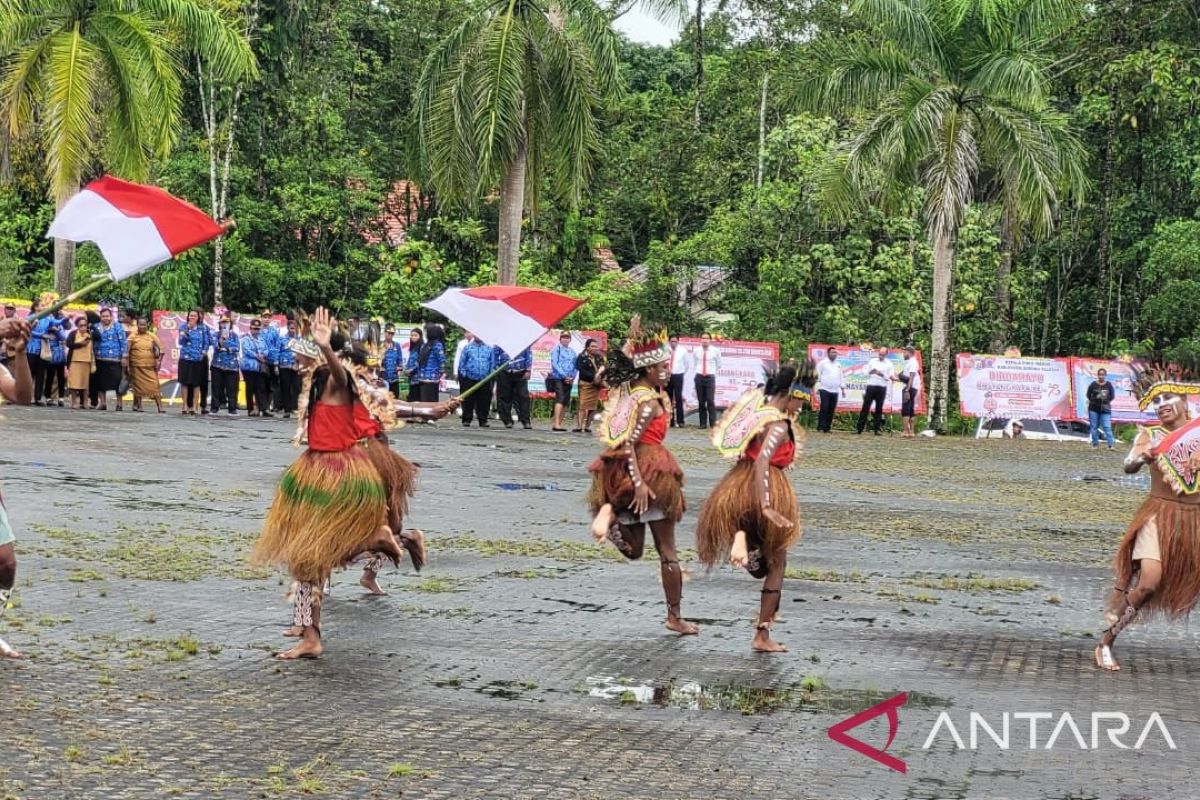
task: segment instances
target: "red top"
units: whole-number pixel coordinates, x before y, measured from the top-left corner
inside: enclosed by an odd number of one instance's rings
[[[782,469],[790,467],[794,463],[796,449],[793,438],[789,436],[788,440],[777,446],[770,461],[770,465]],[[744,460],[752,461],[756,460],[761,451],[765,438],[765,434],[760,434],[746,448],[742,456]]]
[[[309,450],[321,452],[335,452],[348,450],[361,439],[374,437],[381,432],[382,428],[360,401],[355,400],[351,405],[334,405],[317,401],[312,407],[308,424]]]
[[[663,413],[653,419],[646,427],[638,443],[643,444],[662,444],[666,437],[668,428],[668,413]]]

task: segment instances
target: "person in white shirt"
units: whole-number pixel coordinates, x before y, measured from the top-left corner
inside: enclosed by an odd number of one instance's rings
[[[827,352],[827,357],[817,365],[819,405],[817,432],[831,433],[831,426],[839,399],[844,393],[844,377],[843,370],[837,362],[838,350],[834,347],[830,347]]]
[[[669,342],[671,356],[669,364],[670,368],[670,376],[667,388],[673,411],[670,426],[681,428],[685,426],[684,381],[684,377],[688,366],[686,355],[679,347],[679,335],[670,335]]]
[[[914,423],[916,398],[918,397],[922,386],[921,371],[915,355],[915,348],[911,345],[904,347],[905,360],[900,373],[900,380],[904,385],[902,392],[902,408],[901,412],[904,438],[915,438]]]
[[[713,336],[706,332],[701,335],[701,347],[698,352],[693,349],[689,354],[689,366],[693,372],[698,406],[699,428],[711,428],[717,421],[715,401],[716,376],[720,373],[721,363],[720,352],[711,346]]]
[[[857,425],[857,434],[862,434],[866,427],[870,407],[874,403],[873,433],[878,436],[882,435],[883,421],[883,407],[888,388],[892,382],[897,380],[892,364],[887,360],[888,348],[880,347],[875,357],[866,364],[867,384],[864,393],[863,402]]]

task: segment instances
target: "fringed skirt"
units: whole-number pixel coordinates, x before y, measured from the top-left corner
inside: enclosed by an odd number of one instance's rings
[[[1157,528],[1158,555],[1162,566],[1162,577],[1158,588],[1139,610],[1139,616],[1144,619],[1161,615],[1172,619],[1189,614],[1200,598],[1200,506],[1151,495],[1140,506],[1124,536],[1114,562],[1114,574],[1119,588],[1129,589],[1135,574],[1134,555],[1140,532],[1149,524]],[[1148,557],[1145,551],[1153,549],[1153,543],[1143,541],[1138,557]],[[1110,608],[1109,611],[1120,614],[1124,606],[1124,599],[1118,599],[1119,608]]]
[[[388,524],[397,533],[414,487],[416,468],[380,441],[368,439],[345,451],[333,452],[306,451],[284,472],[252,557],[253,562],[283,566],[297,582],[320,583],[333,569],[343,566],[368,549],[381,525]]]
[[[709,570],[727,561],[737,530],[745,531],[749,550],[758,549],[768,562],[778,558],[801,539],[802,533],[799,522],[799,508],[793,488],[784,470],[773,466],[767,471],[772,508],[795,524],[788,530],[768,521],[761,512],[761,487],[754,486],[754,462],[740,459],[714,489],[703,506],[697,528],[697,545],[699,557]]]
[[[635,450],[638,466],[642,476],[655,497],[651,502],[651,507],[640,521],[651,521],[655,519],[667,519],[677,522],[682,518],[685,508],[683,489],[683,472],[673,455],[665,446],[658,444],[637,444]],[[629,517],[634,495],[634,486],[628,471],[628,458],[622,450],[609,450],[600,455],[588,468],[593,475],[593,483],[585,499],[594,514],[605,504],[611,504],[618,515]],[[632,519],[633,524],[640,520]]]

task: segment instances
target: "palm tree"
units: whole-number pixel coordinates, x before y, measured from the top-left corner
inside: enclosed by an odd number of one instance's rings
[[[50,195],[58,207],[78,191],[84,177],[98,165],[132,180],[148,180],[152,160],[165,158],[179,136],[181,85],[187,53],[199,54],[222,76],[232,79],[255,74],[255,59],[246,38],[206,0],[5,0],[0,7],[0,111],[11,136],[40,136]],[[69,242],[55,241],[55,284],[59,294],[70,292],[74,254]]]
[[[607,17],[592,0],[491,0],[457,28],[428,58],[418,85],[417,106],[421,151],[435,189],[449,201],[468,202],[500,186],[498,280],[510,284],[516,282],[522,219],[528,193],[529,207],[536,212],[540,180],[549,173],[555,192],[569,202],[576,202],[590,173],[592,157],[598,145],[597,114],[602,104],[619,91],[619,65],[614,34]]]
[[[1051,229],[1066,184],[1079,190],[1084,184],[1082,148],[1068,127],[1067,117],[1052,106],[1049,50],[1052,39],[1078,20],[1083,10],[1077,0],[854,0],[850,12],[870,31],[824,43],[817,54],[822,74],[801,88],[804,101],[830,114],[861,108],[867,115],[866,124],[845,147],[828,184],[827,199],[833,212],[846,215],[876,186],[884,202],[915,186],[923,190],[927,233],[933,253],[932,318],[929,421],[937,429],[945,426],[949,392],[950,354],[950,297],[957,232],[984,175],[997,190],[1007,211],[1039,231]]]

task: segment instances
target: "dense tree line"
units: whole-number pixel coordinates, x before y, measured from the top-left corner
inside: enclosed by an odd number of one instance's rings
[[[401,4],[361,0],[159,0],[130,4],[150,15],[147,29],[181,45],[178,127],[156,117],[154,146],[113,151],[112,88],[97,85],[91,145],[76,144],[81,180],[133,160],[157,183],[240,225],[217,253],[210,246],[122,288],[125,301],[143,308],[215,303],[243,309],[316,305],[410,319],[421,316],[419,302],[449,284],[492,281],[512,271],[512,187],[521,183],[518,280],[586,294],[591,300],[572,322],[616,330],[632,309],[687,331],[711,324],[692,315],[675,288],[703,265],[726,268],[725,289],[707,300],[729,336],[778,339],[790,353],[812,340],[905,342],[949,352],[1019,347],[1024,353],[1105,355],[1140,350],[1200,352],[1200,220],[1200,4],[1194,0],[898,0],[641,3],[683,21],[676,45],[650,48],[610,34],[596,22],[628,10],[631,0],[583,0],[546,4],[408,0]],[[0,143],[0,294],[27,294],[53,285],[53,251],[42,235],[63,184],[47,168],[54,145],[48,113],[9,100],[27,43],[9,11],[0,20],[4,132]],[[250,43],[257,65],[251,70],[221,36],[169,38],[169,14],[187,4],[215,10]],[[503,62],[507,82],[490,91],[465,63],[511,51],[500,38],[509,8],[520,13],[520,59]],[[599,270],[595,253],[606,247],[625,268],[643,264],[643,283]],[[24,0],[13,7],[69,13],[69,0]],[[388,217],[408,222],[405,243],[389,242]],[[520,180],[511,173],[519,134],[528,166]],[[95,254],[83,248],[76,269],[81,276],[96,271]]]

